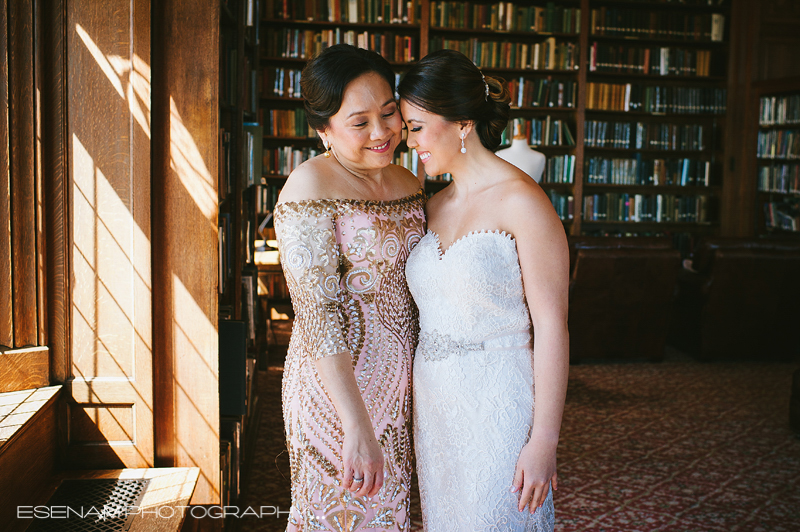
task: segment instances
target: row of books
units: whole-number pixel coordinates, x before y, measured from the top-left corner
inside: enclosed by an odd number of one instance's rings
[[[220,68],[220,93],[219,98],[221,103],[232,106],[237,104],[238,92],[239,91],[238,61],[239,56],[235,41],[227,35],[221,35]]]
[[[789,194],[800,194],[800,164],[779,164],[763,165],[758,168],[758,191],[771,192]]]
[[[797,232],[800,231],[800,202],[796,201],[770,202],[764,202],[765,216],[765,224],[768,228],[779,229],[785,231]]]
[[[263,68],[263,81],[264,93],[276,97],[302,98],[302,93],[300,83],[302,70],[289,68]]]
[[[415,175],[417,175],[419,166],[419,156],[415,149],[396,152],[393,159],[393,164],[405,167]]]
[[[554,208],[557,214],[562,221],[572,220],[574,217],[574,197],[569,194],[560,193],[550,189],[547,193]]]
[[[242,185],[243,189],[260,182],[263,170],[261,153],[263,144],[264,132],[262,126],[257,123],[244,123],[243,152],[244,157],[243,172],[242,176],[243,180]]]
[[[546,183],[557,183],[570,184],[574,183],[576,158],[575,155],[563,155],[547,157],[542,177],[541,182]]]
[[[800,124],[800,94],[793,94],[793,95],[761,97],[759,103],[759,124],[764,126],[775,125],[785,125]]]
[[[726,109],[726,90],[719,88],[695,87],[651,86],[631,83],[619,84],[588,82],[586,108],[592,110],[635,112],[642,112],[656,114],[670,113],[681,114],[724,114]]]
[[[598,72],[653,75],[666,76],[670,75],[706,77],[720,72],[716,55],[709,50],[699,50],[668,47],[640,47],[593,42],[590,49],[589,68],[590,72]]]
[[[580,23],[580,9],[561,6],[549,1],[544,7],[517,4],[513,2],[499,2],[490,4],[471,2],[449,1],[431,1],[430,6],[430,25],[434,28],[467,29],[479,29],[497,31],[509,31],[547,33],[579,33]]]
[[[646,10],[609,7],[603,7],[590,10],[590,34],[595,35],[690,41],[708,41],[721,42],[724,36],[725,15],[717,13],[710,14],[683,12]]]
[[[509,122],[501,137],[501,144],[510,144],[513,134],[514,121],[519,123],[525,133],[528,143],[532,146],[575,146],[575,138],[572,133],[568,124],[565,120],[554,118],[548,115],[546,117],[525,119],[521,118],[517,118]]]
[[[451,39],[440,36],[431,36],[429,43],[430,51],[435,51],[443,49],[456,49],[468,57],[480,68],[492,68],[538,70],[573,70],[579,67],[579,47],[577,43],[557,41],[555,37],[549,37],[542,42],[528,43],[501,41],[482,41],[477,38],[473,38],[465,40]]]
[[[635,158],[614,158],[588,157],[585,164],[586,168],[585,183],[590,184],[597,184],[671,186],[709,186],[712,179],[712,162],[688,158],[676,159],[643,159],[638,153]]]
[[[573,108],[577,107],[577,82],[570,80],[553,79],[549,76],[545,78],[529,79],[521,76],[508,81],[508,87],[511,98],[511,107],[562,107]]]
[[[310,59],[326,48],[334,45],[343,43],[378,52],[388,61],[401,62],[414,62],[418,56],[418,37],[391,32],[377,32],[348,30],[338,27],[318,31],[310,30],[283,28],[277,31],[267,33],[264,39],[264,56],[271,57],[306,59]]]
[[[218,280],[218,291],[220,295],[226,292],[228,283],[232,275],[233,261],[233,250],[232,221],[230,213],[220,212],[218,218],[218,259],[219,263]]]
[[[704,195],[692,195],[682,196],[667,194],[646,194],[607,193],[583,196],[583,220],[588,221],[661,223],[687,223],[708,222],[709,198]]]
[[[231,132],[221,128],[219,134],[219,155],[218,184],[217,182],[219,200],[223,201],[227,196],[233,192],[233,182],[232,178],[233,172],[233,154],[232,137]]]
[[[730,0],[626,0],[630,3],[653,4],[668,4],[682,6],[696,6],[700,7],[704,6],[717,7],[728,5]]]
[[[316,132],[308,125],[305,110],[302,108],[288,110],[278,109],[270,109],[265,114],[266,122],[264,130],[265,135],[276,137],[291,137],[312,138],[316,138]]]
[[[262,217],[272,212],[278,199],[278,196],[282,188],[282,185],[270,184],[261,184],[254,187],[255,192],[254,205],[255,214],[260,217]]]
[[[768,130],[768,131],[758,131],[757,150],[757,157],[761,158],[778,159],[800,159],[800,130]]]
[[[420,0],[266,0],[266,16],[268,20],[300,20],[356,23],[407,24],[418,24],[420,19]]]
[[[701,151],[705,149],[703,125],[697,124],[643,123],[614,122],[591,120],[586,120],[584,134],[585,146],[590,147],[625,149],[691,150]]]
[[[303,147],[283,146],[276,148],[265,148],[263,151],[263,169],[264,175],[274,175],[287,176],[298,166],[303,162],[322,153],[320,149],[308,147]]]

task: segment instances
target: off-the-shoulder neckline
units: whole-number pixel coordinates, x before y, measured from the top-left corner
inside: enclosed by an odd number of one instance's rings
[[[277,203],[274,208],[277,209],[281,207],[294,205],[299,206],[316,203],[334,203],[361,204],[381,206],[389,206],[403,203],[414,200],[417,196],[424,195],[424,189],[420,187],[417,191],[407,196],[398,199],[390,200],[376,200],[345,198],[324,198],[285,202]]]

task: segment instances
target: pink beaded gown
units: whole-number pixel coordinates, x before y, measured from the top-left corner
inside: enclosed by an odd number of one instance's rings
[[[291,467],[292,501],[287,531],[409,530],[409,495],[411,471],[409,372],[418,334],[417,312],[406,283],[405,264],[409,254],[424,234],[424,194],[422,190],[410,196],[390,202],[332,199],[280,203],[275,208],[274,221],[284,271],[295,314],[293,329],[285,364],[282,395],[286,438]],[[356,379],[384,454],[385,478],[383,487],[375,498],[357,497],[342,487],[342,459],[343,431],[339,417],[315,369],[315,359],[349,351]]]

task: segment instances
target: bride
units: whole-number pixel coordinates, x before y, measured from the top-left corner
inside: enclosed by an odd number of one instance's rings
[[[428,231],[406,261],[407,281],[420,313],[420,336],[413,367],[414,436],[425,531],[552,531],[554,526],[553,490],[557,488],[556,453],[568,375],[568,251],[564,228],[542,189],[526,174],[493,154],[508,119],[508,94],[501,81],[484,75],[460,52],[445,50],[427,55],[406,74],[398,87],[402,115],[408,130],[408,147],[416,149],[428,175],[452,173],[453,183],[430,199],[427,205]]]

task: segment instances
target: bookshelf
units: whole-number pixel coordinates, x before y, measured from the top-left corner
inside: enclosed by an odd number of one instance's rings
[[[751,107],[757,112],[758,129],[755,150],[756,203],[755,207],[756,221],[755,231],[758,236],[800,237],[800,78],[794,78],[757,83],[754,92],[757,103]]]
[[[511,118],[521,124],[532,147],[548,157],[542,183],[564,223],[566,233],[573,235],[671,235],[685,253],[696,237],[718,234],[729,60],[730,0],[641,1],[629,0],[567,0],[559,2],[520,0],[512,2],[416,0],[410,3],[375,0],[371,2],[339,2],[340,11],[331,12],[328,1],[318,0],[295,5],[267,0],[262,21],[262,34],[271,36],[262,42],[260,112],[266,131],[281,112],[301,112],[298,78],[306,59],[327,44],[346,42],[383,52],[399,75],[408,63],[441,48],[455,48],[471,58],[484,72],[506,79],[512,95]],[[314,133],[305,130],[264,136],[264,182],[276,192],[285,176],[300,162],[320,152]],[[395,160],[418,174],[431,194],[447,185],[450,176],[429,176],[402,144]],[[269,192],[264,217],[275,196]],[[511,138],[512,123],[501,149]],[[406,54],[397,56],[400,41]]]
[[[679,249],[686,255],[697,237],[718,234],[725,121],[728,53],[726,23],[730,19],[728,2],[692,2],[590,1],[588,19],[584,127],[580,140],[584,148],[580,198],[580,229],[572,234],[597,235],[671,235]]]
[[[219,272],[218,283],[220,347],[220,473],[223,504],[236,504],[240,497],[247,460],[251,453],[251,440],[255,432],[251,427],[258,406],[257,373],[257,359],[263,347],[264,325],[260,313],[258,294],[258,269],[255,263],[255,238],[257,230],[258,187],[263,171],[262,143],[265,135],[259,112],[261,67],[259,63],[261,35],[259,21],[262,6],[260,0],[220,0],[220,63],[219,97],[220,115],[218,189],[219,211],[218,234]]]

